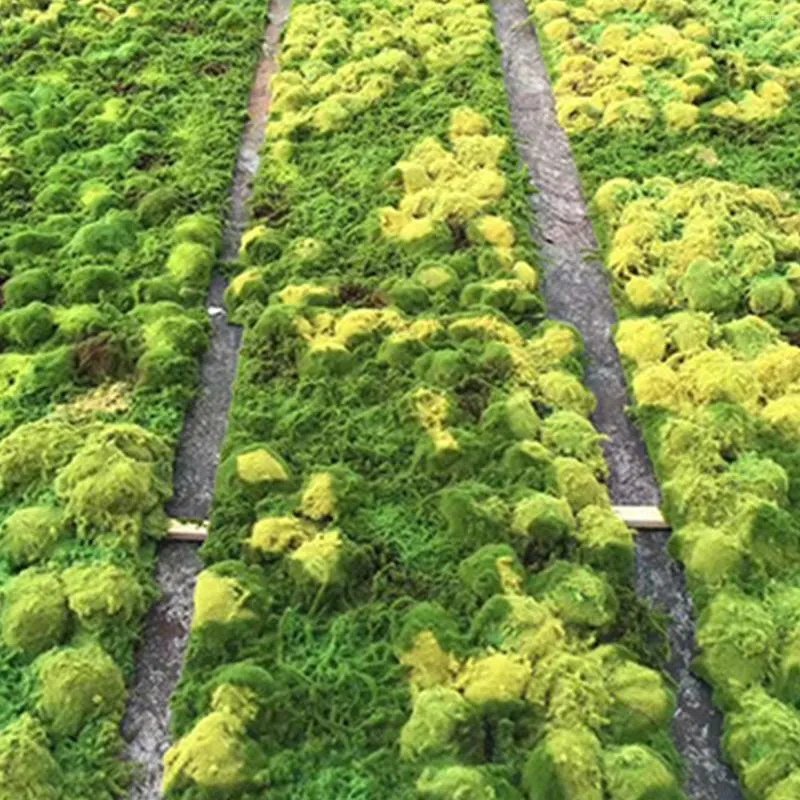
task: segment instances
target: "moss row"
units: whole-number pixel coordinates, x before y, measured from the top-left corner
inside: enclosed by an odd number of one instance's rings
[[[130,768],[120,760],[123,744],[119,732],[141,619],[156,594],[151,575],[156,541],[167,531],[163,505],[172,493],[173,446],[196,382],[196,358],[208,342],[203,300],[220,243],[220,216],[225,206],[245,103],[264,23],[264,3],[193,1],[179,7],[163,0],[100,3],[0,1],[0,357],[0,799],[77,800],[126,797]]]
[[[582,384],[581,343],[572,328],[543,321],[524,176],[514,149],[489,5],[475,0],[355,2],[296,3],[284,38],[265,150],[242,250],[242,270],[232,279],[227,304],[246,328],[231,417],[195,599],[195,613],[183,678],[172,704],[176,741],[165,757],[165,791],[169,798],[300,798],[389,797],[619,800],[681,797],[678,760],[668,734],[675,696],[660,671],[665,641],[659,622],[636,599],[632,586],[633,536],[610,509],[601,437],[588,421],[595,400]]]
[[[786,146],[797,138],[797,4],[612,0],[556,2],[531,2],[553,74],[560,119],[570,134],[585,187],[589,191],[620,317],[615,339],[628,373],[631,392],[661,484],[664,511],[673,528],[671,550],[684,564],[698,614],[696,671],[713,686],[715,701],[725,710],[724,751],[738,773],[747,798],[763,800],[794,796],[800,779],[800,694],[797,627],[800,615],[800,354],[796,344],[800,233],[795,176],[786,169]]]

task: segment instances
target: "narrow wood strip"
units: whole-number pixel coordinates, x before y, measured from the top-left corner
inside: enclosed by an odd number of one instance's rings
[[[646,506],[621,505],[612,507],[615,512],[626,524],[635,529],[642,530],[662,530],[669,529],[669,525],[664,518],[660,510],[657,506]]]
[[[185,522],[180,520],[172,519],[168,527],[167,540],[174,541],[203,542],[207,538],[208,532],[208,522],[199,523]]]

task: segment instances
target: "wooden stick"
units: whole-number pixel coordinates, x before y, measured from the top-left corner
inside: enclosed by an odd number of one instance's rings
[[[667,530],[671,527],[665,520],[660,510],[657,506],[614,506],[613,509],[618,516],[629,526],[635,529],[642,530]]]
[[[180,520],[171,519],[168,528],[167,539],[171,541],[204,542],[207,537],[208,533],[208,523],[204,521],[200,523],[184,522]]]

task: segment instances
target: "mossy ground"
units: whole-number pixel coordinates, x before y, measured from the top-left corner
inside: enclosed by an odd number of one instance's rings
[[[698,673],[710,682],[726,716],[725,751],[738,773],[747,798],[773,798],[793,790],[800,764],[777,731],[795,730],[800,722],[793,685],[795,636],[791,627],[798,612],[798,436],[794,424],[799,385],[794,365],[798,359],[793,263],[800,253],[796,235],[798,183],[792,164],[799,136],[796,38],[798,4],[605,0],[558,2],[530,2],[555,81],[557,104],[570,137],[586,195],[592,199],[595,225],[621,317],[616,340],[627,369],[636,418],[640,421],[662,488],[665,512],[673,527],[672,551],[684,564],[698,613]],[[669,103],[682,102],[681,115],[670,114]]]
[[[678,760],[666,731],[674,698],[660,672],[665,638],[658,620],[636,598],[632,588],[633,536],[611,513],[599,438],[586,418],[595,402],[582,384],[581,342],[569,327],[546,322],[537,282],[525,175],[514,151],[499,53],[486,3],[452,2],[296,3],[284,39],[263,160],[237,272],[226,299],[246,331],[201,576],[185,671],[173,701],[176,743],[166,757],[166,796],[251,798],[500,797],[603,797],[605,780],[679,799]],[[222,719],[213,691],[244,667],[264,670],[252,696],[256,711]],[[575,776],[566,775],[558,760],[571,746],[587,765]],[[219,762],[205,734],[224,729],[225,755]],[[563,743],[558,733],[574,726],[583,732],[576,743]],[[631,771],[642,759],[657,767],[648,777]]]
[[[162,506],[171,493],[171,462],[184,411],[195,390],[197,357],[207,341],[204,301],[210,267],[215,260],[246,99],[264,25],[264,3],[189,2],[180,6],[158,0],[87,5],[69,0],[39,3],[0,1],[0,280],[0,544],[0,774],[0,797],[77,799],[126,797],[130,768],[120,761],[123,744],[118,730],[142,616],[156,594],[151,576],[156,542],[167,528]]]

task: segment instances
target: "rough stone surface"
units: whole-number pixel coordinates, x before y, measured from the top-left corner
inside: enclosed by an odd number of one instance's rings
[[[593,420],[598,429],[609,437],[605,453],[611,471],[609,486],[613,502],[622,505],[657,505],[659,498],[657,486],[641,436],[625,412],[628,399],[624,376],[612,336],[615,314],[603,265],[594,257],[597,247],[567,136],[558,124],[548,73],[523,0],[493,0],[497,31],[503,53],[503,61],[518,149],[529,169],[535,194],[531,197],[538,224],[537,236],[543,260],[543,291],[551,317],[573,324],[584,338],[587,358],[586,382],[599,401]],[[721,715],[712,707],[709,687],[690,673],[694,636],[693,614],[682,571],[666,552],[667,532],[644,532],[637,539],[637,589],[640,595],[671,615],[669,633],[672,655],[668,670],[677,685],[678,707],[673,723],[674,738],[687,767],[686,789],[692,800],[741,800],[736,779],[722,760],[720,750]]]
[[[169,702],[179,679],[192,616],[194,584],[201,567],[196,544],[167,542],[159,550],[156,577],[162,595],[151,610],[145,624],[122,734],[128,743],[126,757],[137,764],[137,772],[129,800],[159,800],[163,757],[169,746]],[[227,282],[219,275],[214,276],[207,301],[212,328],[211,345],[202,361],[200,390],[188,414],[179,445],[175,466],[174,495],[166,510],[175,518],[207,520],[213,494],[215,475],[226,430],[241,339],[241,329],[228,324],[222,301]],[[280,33],[288,17],[291,0],[273,0],[261,55],[250,94],[249,118],[244,130],[232,184],[230,214],[223,238],[222,261],[235,260],[247,219],[247,205],[259,162],[269,108],[269,81],[275,70]]]
[[[162,758],[169,745],[169,699],[179,679],[193,611],[193,590],[200,567],[196,545],[168,541],[160,548],[156,577],[162,596],[149,613],[142,635],[142,645],[137,655],[136,671],[130,689],[128,709],[122,727],[123,735],[128,742],[127,758],[137,763],[138,769],[135,782],[130,795],[131,800],[155,800],[159,798],[162,775]]]

